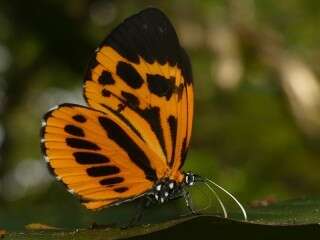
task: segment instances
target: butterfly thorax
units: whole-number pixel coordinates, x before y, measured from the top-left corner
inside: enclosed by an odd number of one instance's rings
[[[195,182],[195,176],[192,172],[188,172],[186,173],[182,173],[183,175],[183,180],[179,182],[174,180],[167,177],[160,179],[154,186],[150,194],[154,201],[161,204],[169,200],[175,199],[184,196],[185,190],[184,192],[184,188],[187,186],[192,186]]]

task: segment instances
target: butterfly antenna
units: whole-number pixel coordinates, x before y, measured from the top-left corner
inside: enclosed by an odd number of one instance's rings
[[[196,177],[198,182],[203,182],[209,185],[208,183],[210,183],[212,184],[219,189],[229,196],[239,207],[240,208],[243,215],[245,221],[247,221],[247,214],[245,209],[239,201],[230,193],[222,187],[210,179],[205,177],[206,178],[201,177],[197,175]]]
[[[206,178],[205,177],[206,181],[208,181],[209,182],[221,190],[225,193],[238,205],[241,210],[245,221],[247,221],[247,215],[246,211],[240,202],[230,193],[222,187],[210,179]]]
[[[220,206],[223,212],[224,216],[224,218],[227,218],[228,216],[226,209],[221,199],[214,189],[206,182],[203,182],[209,189],[213,194],[219,203]]]

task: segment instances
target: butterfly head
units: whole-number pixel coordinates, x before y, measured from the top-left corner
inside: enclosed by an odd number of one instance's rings
[[[198,175],[196,175],[191,172],[186,172],[182,181],[183,182],[177,182],[171,179],[167,178],[163,179],[156,184],[153,188],[152,192],[151,192],[155,201],[159,203],[163,203],[169,200],[177,198],[183,195],[183,188],[186,186],[193,186],[197,181]]]

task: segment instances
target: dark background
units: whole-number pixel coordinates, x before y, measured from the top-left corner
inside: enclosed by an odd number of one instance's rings
[[[38,222],[67,227],[84,226],[96,221],[104,223],[129,219],[134,214],[135,203],[97,213],[89,213],[59,184],[50,176],[40,153],[39,140],[40,119],[49,108],[60,103],[68,102],[84,104],[81,87],[84,72],[90,56],[109,31],[125,18],[149,6],[161,8],[169,17],[175,26],[182,44],[189,54],[193,65],[195,88],[195,121],[190,153],[184,169],[193,171],[209,177],[236,195],[239,200],[246,205],[259,204],[261,199],[268,202],[318,194],[320,187],[319,161],[320,145],[320,87],[318,77],[320,73],[319,21],[320,1],[228,0],[120,1],[100,0],[96,1],[80,0],[61,1],[57,0],[36,1],[0,0],[0,227],[18,229],[29,223]],[[176,201],[146,213],[145,221],[159,221],[175,214],[184,212],[183,201]]]

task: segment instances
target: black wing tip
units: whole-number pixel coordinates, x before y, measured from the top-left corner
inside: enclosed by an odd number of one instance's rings
[[[130,15],[123,20],[124,21],[126,21],[132,18],[134,18],[140,16],[157,17],[163,17],[167,18],[166,14],[165,13],[162,9],[157,8],[157,7],[150,6],[148,7]]]
[[[168,21],[170,22],[168,18],[164,12],[158,8],[154,7],[149,7],[127,17],[110,32],[107,36],[102,42],[99,46],[99,48],[103,47],[108,41],[108,37],[112,35],[112,33],[116,32],[119,28],[121,28],[123,24],[127,22],[131,22],[134,19],[138,19],[143,22],[147,20],[151,20],[155,18],[161,18],[166,20],[164,21]]]
[[[164,12],[160,9],[155,7],[149,6],[151,7],[148,7],[142,10],[138,13],[136,14],[138,15],[142,14],[153,15],[157,15],[166,16]]]
[[[180,60],[181,66],[180,66],[183,72],[184,77],[187,84],[188,85],[194,84],[193,83],[193,76],[192,67],[189,56],[185,49],[181,47],[180,54],[181,59]]]

